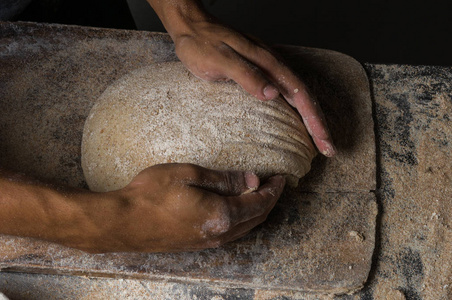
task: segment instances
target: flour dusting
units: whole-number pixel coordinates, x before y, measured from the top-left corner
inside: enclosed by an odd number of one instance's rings
[[[285,174],[292,186],[297,185],[298,179],[309,171],[311,161],[315,154],[315,149],[299,115],[281,98],[271,101],[263,102],[249,95],[237,84],[222,82],[214,83],[202,81],[194,76],[179,62],[155,64],[133,72],[111,85],[98,100],[92,109],[85,125],[82,148],[82,164],[87,182],[92,190],[103,191],[118,189],[127,185],[136,174],[147,167],[161,163],[191,163],[212,169],[251,171],[264,178],[277,174]]]

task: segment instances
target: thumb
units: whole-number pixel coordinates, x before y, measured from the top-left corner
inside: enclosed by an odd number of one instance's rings
[[[213,170],[194,165],[187,164],[185,167],[192,170],[188,172],[178,172],[182,179],[183,177],[183,182],[193,187],[197,187],[218,194],[226,196],[236,196],[257,190],[260,184],[260,181],[258,176],[252,172],[232,171],[223,171]]]
[[[210,176],[197,184],[195,183],[194,185],[201,188],[215,193],[220,195],[229,196],[237,196],[249,193],[254,191],[258,189],[260,184],[260,180],[258,176],[252,172],[228,171],[220,171],[208,170],[210,173],[205,175]]]

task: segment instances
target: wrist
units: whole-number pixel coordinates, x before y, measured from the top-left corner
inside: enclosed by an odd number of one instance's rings
[[[71,220],[72,225],[70,230],[60,232],[59,238],[56,242],[60,243],[66,246],[82,250],[93,253],[118,252],[131,251],[127,241],[131,233],[129,229],[129,224],[133,218],[133,212],[136,206],[128,195],[121,190],[111,192],[97,193],[86,191],[82,191],[73,195],[73,200],[74,205],[71,215],[62,216],[59,220]]]
[[[174,41],[178,36],[190,35],[193,31],[193,24],[211,21],[212,18],[204,9],[200,1],[194,0],[180,0],[176,1],[156,0],[147,0],[157,14],[162,22],[167,31]]]

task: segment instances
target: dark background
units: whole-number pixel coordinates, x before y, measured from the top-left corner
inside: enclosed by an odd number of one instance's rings
[[[390,1],[386,0],[354,1],[323,0],[315,1],[232,0],[204,0],[205,5],[209,11],[226,23],[241,31],[256,36],[270,44],[279,43],[332,49],[351,55],[361,62],[393,64],[438,65],[452,66],[452,1]],[[34,0],[29,6],[16,20],[128,29],[137,29],[126,0]],[[127,0],[138,1],[132,7],[138,28],[153,31],[165,31],[145,0]]]

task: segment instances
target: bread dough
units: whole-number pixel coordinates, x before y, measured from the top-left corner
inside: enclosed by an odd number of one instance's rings
[[[316,153],[315,149],[299,115],[281,98],[271,101],[263,102],[251,96],[235,83],[227,82],[206,82],[195,77],[179,62],[156,64],[134,71],[109,86],[94,105],[85,123],[82,144],[82,165],[86,181],[92,191],[109,191],[119,189],[125,186],[142,170],[152,165],[164,163],[191,163],[212,169],[254,171],[262,178],[277,174],[285,174],[289,184],[296,187],[299,179],[309,171],[311,162]]]

